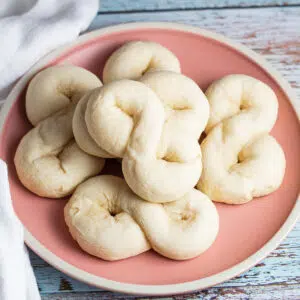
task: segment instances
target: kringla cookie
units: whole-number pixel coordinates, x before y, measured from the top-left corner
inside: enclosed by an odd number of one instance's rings
[[[77,185],[86,179],[97,174],[102,170],[105,161],[101,158],[94,157],[82,151],[73,139],[72,123],[75,107],[81,96],[92,89],[102,85],[101,81],[92,73],[82,68],[70,65],[63,65],[48,68],[41,71],[32,79],[28,87],[26,98],[26,109],[28,117],[32,124],[36,126],[23,137],[17,149],[14,160],[18,176],[22,183],[26,187],[34,193],[41,196],[53,198],[59,198],[71,194]]]
[[[146,73],[149,72],[161,70],[165,70],[180,73],[180,63],[176,56],[169,50],[163,46],[157,43],[148,41],[133,41],[125,44],[119,48],[110,56],[105,65],[103,72],[103,79],[104,83],[122,79],[131,79],[136,80]]]
[[[211,246],[217,236],[219,225],[218,213],[212,201],[205,195],[195,189],[191,190],[182,198],[176,201],[165,204],[152,203],[144,201],[132,192],[123,179],[114,176],[102,175],[90,179],[79,185],[64,209],[65,220],[72,236],[78,243],[83,250],[97,257],[110,261],[122,259],[137,255],[152,248],[162,255],[172,259],[179,260],[189,259],[199,255]]]
[[[166,118],[164,101],[174,101],[176,107],[176,96],[171,93],[169,98],[162,91],[162,96],[166,98],[163,102],[151,88],[140,82],[129,80],[121,80],[112,82],[92,92],[88,101],[85,116],[85,120],[89,134],[100,147],[115,157],[122,158],[122,168],[125,180],[132,190],[143,199],[162,203],[173,201],[182,197],[194,187],[199,179],[201,172],[201,152],[197,142],[208,116],[208,107],[205,98],[200,89],[186,78],[180,77],[182,81],[178,79],[181,83],[188,81],[187,86],[192,90],[188,94],[186,87],[181,87],[185,92],[178,94],[178,102],[186,103],[187,109],[181,112],[180,117],[176,120],[176,113],[170,115],[168,119],[170,126],[166,125]],[[184,129],[179,126],[193,126],[188,123],[188,116],[192,122],[199,117],[198,123],[194,124],[195,128],[188,134],[184,134]],[[162,137],[164,145],[160,146]],[[165,137],[162,136],[166,130]],[[194,103],[199,101],[199,105]],[[195,118],[191,117],[194,113]]]
[[[26,93],[26,111],[29,121],[35,126],[41,121],[73,103],[77,103],[82,96],[87,92],[102,85],[102,84],[96,75],[80,67],[69,65],[59,65],[47,68],[41,71],[31,80]]]
[[[89,155],[80,149],[73,138],[72,125],[72,121],[75,105],[73,104],[41,122],[24,136],[18,146],[14,160],[18,176],[24,186],[34,193],[40,196],[52,198],[59,198],[71,194],[78,184],[90,177],[99,173],[102,169],[104,165],[104,159]]]
[[[269,133],[276,122],[278,106],[276,95],[269,86],[254,78],[244,75],[228,75],[212,83],[206,91],[206,95],[210,105],[210,116],[206,130],[207,136],[201,145],[203,160],[203,172],[197,187],[215,201],[233,204],[245,203],[256,197],[266,195],[276,190],[280,185],[283,179],[285,171],[285,158],[283,150],[276,140]]]

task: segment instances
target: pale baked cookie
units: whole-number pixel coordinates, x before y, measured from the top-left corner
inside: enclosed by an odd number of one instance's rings
[[[152,248],[159,253],[169,258],[179,260],[189,259],[199,255],[211,246],[217,236],[219,224],[218,213],[213,203],[200,191],[193,189],[185,196],[177,201],[165,204],[151,203],[144,201],[132,192],[123,179],[113,176],[103,175],[89,179],[78,187],[64,209],[65,220],[72,236],[78,243],[82,249],[93,255],[109,261],[122,259],[139,254]]]
[[[133,41],[125,44],[119,48],[110,56],[105,65],[103,72],[103,82],[106,83],[117,80],[124,79],[131,79],[135,80],[139,78],[147,72],[162,70],[166,70],[180,73],[180,63],[176,56],[169,50],[158,43],[147,41]]]
[[[84,93],[92,89],[102,85],[101,81],[92,73],[80,67],[69,65],[61,65],[48,68],[41,71],[32,79],[28,87],[26,97],[26,109],[27,115],[31,123],[36,126],[23,137],[17,149],[14,159],[17,173],[23,185],[36,194],[44,197],[59,198],[70,194],[76,187],[80,183],[86,179],[99,173],[102,169],[104,165],[104,160],[92,156],[82,151],[77,145],[73,138],[72,124],[72,120],[76,104]]]
[[[266,195],[276,190],[280,185],[283,179],[285,171],[285,158],[283,150],[276,140],[269,133],[276,122],[278,106],[277,97],[270,87],[257,79],[244,75],[228,75],[212,83],[206,92],[210,107],[210,116],[206,130],[207,136],[201,145],[203,160],[203,172],[197,187],[215,201],[233,204],[245,203],[256,197]]]
[[[173,201],[183,196],[195,186],[201,174],[201,152],[197,141],[208,118],[208,106],[204,95],[194,82],[183,76],[172,73],[165,76],[171,81],[181,82],[182,86],[165,94],[165,90],[161,85],[161,96],[166,98],[161,101],[157,94],[143,83],[130,80],[122,80],[109,83],[91,93],[87,106],[85,117],[86,124],[90,135],[100,147],[115,156],[122,158],[122,168],[125,180],[132,190],[143,199],[162,203]],[[169,110],[167,120],[164,106],[169,101],[170,108],[172,100],[175,108],[178,103],[181,114],[174,109]],[[163,146],[159,146],[165,129],[166,133],[162,140]],[[179,106],[183,103],[187,107],[186,111]],[[192,124],[187,123],[190,117],[190,122],[197,121]],[[190,128],[190,133],[184,132]]]
[[[30,81],[26,95],[26,111],[29,121],[35,126],[39,122],[66,107],[71,103],[76,103],[86,92],[103,85],[97,76],[85,69],[72,65],[59,65],[47,68],[41,71]]]
[[[104,160],[90,155],[84,152],[78,147],[73,138],[72,125],[72,119],[75,107],[75,103],[71,105],[41,122],[24,136],[18,146],[14,160],[18,176],[24,186],[34,193],[40,196],[54,198],[58,198],[66,196],[73,192],[77,185],[86,179],[99,173],[102,169],[104,165]]]

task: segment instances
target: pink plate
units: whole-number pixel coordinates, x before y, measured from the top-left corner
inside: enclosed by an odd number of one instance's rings
[[[293,97],[287,83],[258,55],[242,46],[232,42],[219,35],[188,26],[166,23],[136,23],[106,28],[84,35],[71,45],[55,51],[41,60],[33,69],[20,80],[11,93],[1,112],[0,123],[1,134],[0,157],[7,162],[9,170],[9,178],[14,207],[18,216],[24,225],[26,242],[30,247],[53,266],[78,279],[103,288],[130,293],[159,295],[181,293],[207,287],[229,279],[254,265],[276,247],[289,231],[296,221],[300,205],[297,201],[300,179],[299,153],[300,149],[300,132],[298,118],[290,101]],[[270,85],[276,93],[279,101],[279,116],[272,133],[283,147],[287,161],[286,174],[282,185],[279,190],[269,196],[258,199],[244,205],[236,206],[216,204],[220,217],[220,232],[213,246],[202,255],[194,259],[180,262],[167,259],[151,251],[135,257],[116,262],[107,262],[89,255],[81,250],[69,234],[63,218],[63,210],[66,200],[52,200],[38,197],[24,188],[18,180],[13,162],[14,153],[21,138],[31,127],[26,118],[24,107],[24,91],[29,80],[37,71],[46,66],[65,63],[71,63],[88,69],[101,77],[104,63],[113,50],[125,42],[138,39],[155,41],[169,48],[180,60],[183,73],[196,81],[203,90],[214,80],[227,74],[240,73],[251,75]]]

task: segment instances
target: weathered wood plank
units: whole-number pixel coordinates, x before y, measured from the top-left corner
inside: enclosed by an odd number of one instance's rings
[[[296,226],[285,241],[262,262],[245,273],[227,282],[221,284],[216,287],[225,288],[253,286],[276,284],[288,285],[292,284],[296,285],[300,288],[300,222],[298,222]],[[31,260],[41,293],[49,293],[75,291],[83,292],[101,291],[98,288],[92,287],[71,278],[57,270],[54,269],[31,251],[30,253]]]
[[[90,26],[89,30],[95,29],[110,25],[129,22],[156,21],[165,21],[183,23],[197,26],[223,34],[236,41],[240,42],[261,54],[291,83],[300,99],[300,16],[300,7],[286,7],[282,8],[246,9],[199,10],[195,11],[160,12],[152,13],[147,12],[143,13],[137,13],[119,14],[117,18],[112,14],[98,15]]]
[[[219,0],[179,0],[143,0],[139,1],[135,0],[100,0],[100,13],[118,11],[118,12],[139,11],[169,10],[190,9],[222,8],[227,7],[259,7],[276,6],[299,5],[300,1],[298,0],[286,0],[288,1],[280,0]]]
[[[172,299],[177,300],[194,299],[209,300],[213,299],[224,300],[230,299],[237,300],[245,299],[266,300],[297,299],[300,299],[300,290],[298,286],[290,285],[286,286],[276,285],[268,285],[270,286],[248,287],[242,287],[233,289],[229,288],[211,288],[197,293],[171,297],[142,297],[144,298],[138,297],[135,298],[132,296],[108,292],[94,293],[96,292],[84,293],[58,293],[46,295],[43,295],[42,299],[45,300],[93,300],[120,299],[138,299],[142,300],[151,299],[155,300],[164,299]]]

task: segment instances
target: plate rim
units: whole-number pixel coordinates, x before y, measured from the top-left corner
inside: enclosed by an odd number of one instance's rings
[[[299,196],[292,210],[284,223],[271,239],[256,252],[241,262],[219,273],[200,279],[182,283],[161,285],[148,285],[125,283],[107,279],[91,274],[76,267],[64,261],[49,250],[42,244],[24,227],[24,238],[25,242],[34,252],[51,265],[62,272],[78,280],[97,287],[113,291],[139,295],[151,295],[155,296],[164,295],[172,295],[191,292],[204,289],[221,283],[235,277],[249,269],[263,259],[280,244],[297,222],[300,212],[300,201]],[[80,36],[74,41],[56,49],[43,57],[31,67],[29,71],[25,73],[12,89],[2,107],[0,114],[0,136],[2,133],[5,122],[12,106],[20,93],[34,74],[58,56],[62,55],[66,52],[95,38],[109,34],[117,33],[128,30],[141,29],[166,29],[191,33],[218,41],[243,54],[249,59],[262,67],[267,74],[279,85],[283,92],[289,100],[299,120],[300,112],[300,106],[296,106],[296,97],[288,82],[261,56],[245,46],[222,35],[211,31],[194,26],[171,22],[130,22],[132,23],[120,24],[106,27],[91,31]]]

